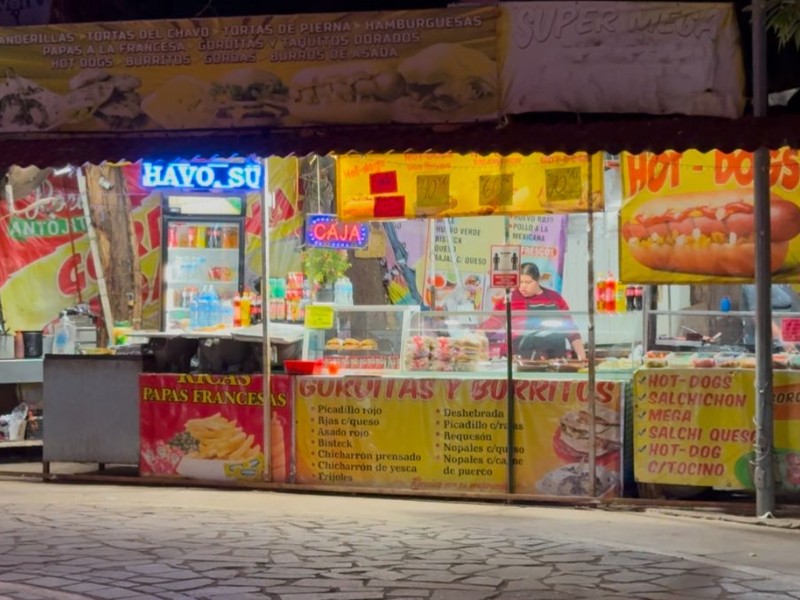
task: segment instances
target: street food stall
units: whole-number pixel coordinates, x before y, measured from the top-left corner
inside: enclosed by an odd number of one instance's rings
[[[745,152],[730,153],[689,151],[661,156],[623,156],[624,192],[620,247],[622,277],[661,285],[649,288],[660,297],[646,301],[644,364],[634,375],[633,434],[631,438],[636,482],[668,494],[670,486],[694,487],[696,492],[711,488],[722,490],[754,490],[756,426],[756,375],[754,291],[755,263],[751,155]],[[771,214],[772,337],[775,467],[779,492],[799,491],[800,432],[796,393],[800,375],[796,341],[800,305],[793,285],[800,271],[800,213],[796,150],[783,149],[771,153]],[[694,290],[723,288],[724,292],[676,305],[660,290],[690,287]],[[651,167],[660,160],[665,171],[656,174]]]

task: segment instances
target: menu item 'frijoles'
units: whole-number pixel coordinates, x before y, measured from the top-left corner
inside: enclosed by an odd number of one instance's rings
[[[228,73],[211,86],[211,94],[218,104],[216,118],[217,124],[222,126],[273,125],[279,122],[287,113],[288,90],[278,76],[266,70],[253,67],[246,67]]]
[[[402,122],[442,122],[469,119],[487,118],[498,114],[498,75],[496,62],[479,51],[460,44],[438,43],[424,49],[399,64],[398,70],[406,82],[407,94],[393,105],[393,119]]]
[[[330,123],[382,123],[391,121],[391,104],[405,92],[405,81],[395,68],[384,62],[353,62],[342,64],[335,64],[309,68],[298,72],[290,82],[290,114],[295,118],[305,122]]]
[[[755,273],[755,223],[752,191],[735,190],[676,197],[658,198],[645,203],[622,225],[621,234],[633,258],[646,267],[656,270],[692,274],[744,277],[753,277]],[[771,226],[771,271],[775,272],[781,269],[787,254],[790,241],[800,233],[800,207],[791,202],[772,196],[770,204]]]
[[[560,426],[560,441],[579,457],[589,456],[590,440],[591,418],[587,409],[567,412],[561,419]],[[595,407],[595,442],[596,456],[601,457],[619,448],[620,440],[620,417],[619,412],[599,405]]]

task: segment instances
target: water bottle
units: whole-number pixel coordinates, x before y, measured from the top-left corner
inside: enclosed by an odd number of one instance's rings
[[[340,306],[347,305],[346,292],[346,284],[343,277],[341,277],[336,280],[334,287],[334,304]]]
[[[209,298],[209,321],[208,326],[216,326],[222,321],[221,314],[221,301],[216,289],[213,285],[209,285],[209,290],[208,294]]]
[[[352,281],[348,277],[344,277],[344,281],[345,297],[346,305],[351,306],[354,304],[353,295],[353,288]]]
[[[724,296],[721,298],[720,305],[720,311],[723,312],[729,312],[731,309],[731,300],[729,296]]]
[[[190,302],[190,328],[193,329],[200,327],[199,299],[196,295]]]
[[[208,290],[208,286],[205,286],[201,291],[198,300],[198,327],[208,327],[210,319],[210,300]]]

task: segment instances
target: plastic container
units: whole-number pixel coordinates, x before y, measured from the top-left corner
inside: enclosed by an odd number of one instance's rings
[[[323,360],[316,360],[312,361],[308,360],[286,360],[284,363],[284,369],[287,374],[300,375],[317,375],[322,373],[324,364]]]
[[[55,328],[54,335],[53,350],[53,354],[74,354],[75,350],[76,330],[75,325],[71,323],[67,315],[64,314]]]

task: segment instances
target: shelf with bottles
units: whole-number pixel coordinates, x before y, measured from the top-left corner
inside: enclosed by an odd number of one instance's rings
[[[239,225],[233,225],[196,222],[169,223],[167,245],[170,250],[233,250],[238,251],[239,245]]]
[[[607,275],[599,274],[596,279],[594,296],[595,300],[595,311],[608,314],[642,311],[644,306],[644,286],[627,284],[618,281],[610,271]]]

